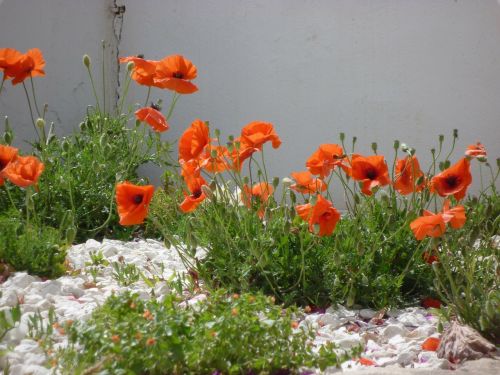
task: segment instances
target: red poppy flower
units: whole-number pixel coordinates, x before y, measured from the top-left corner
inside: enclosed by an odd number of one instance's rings
[[[202,120],[196,119],[191,125],[181,136],[179,140],[179,160],[184,161],[188,161],[192,159],[197,159],[200,155],[204,149],[210,142],[209,133],[209,129],[206,123]]]
[[[188,162],[181,162],[181,173],[184,178],[190,194],[184,193],[185,198],[179,207],[180,207],[181,211],[186,213],[189,212],[194,211],[197,207],[206,197],[202,190],[202,186],[207,184],[205,180],[201,177],[200,173],[200,169],[196,160],[192,159]]]
[[[295,172],[291,173],[291,177],[297,182],[291,185],[290,188],[300,193],[308,193],[310,194],[318,192],[325,191],[327,187],[326,183],[322,180],[318,178],[314,178],[310,171],[305,171],[301,172]]]
[[[18,154],[18,149],[10,146],[4,145],[0,145],[0,186],[4,185],[4,180],[2,176],[2,171],[6,168],[8,164],[16,158]]]
[[[264,143],[271,141],[272,143],[272,147],[276,149],[281,145],[281,140],[275,132],[273,125],[270,123],[262,122],[258,121],[254,121],[244,126],[241,133],[241,143],[245,145],[245,147],[249,147],[261,150]]]
[[[230,168],[226,159],[229,155],[227,148],[223,146],[213,145],[208,144],[205,147],[203,152],[200,156],[200,164],[202,168],[209,172],[214,173],[220,173]]]
[[[255,197],[260,203],[258,211],[258,216],[262,219],[264,216],[264,204],[268,201],[269,197],[273,194],[274,190],[273,186],[266,182],[261,182],[252,186],[252,188],[245,184],[242,191],[241,196],[242,201],[248,208],[252,208],[252,197]]]
[[[241,137],[237,137],[233,142],[234,147],[230,155],[232,162],[232,170],[240,171],[242,167],[244,161],[250,157],[255,152],[260,151],[252,146],[247,144],[242,141]]]
[[[163,132],[168,130],[169,126],[165,118],[161,112],[156,109],[152,107],[145,107],[138,109],[135,113],[136,118],[141,121],[146,123],[153,128],[154,131],[159,132]]]
[[[243,190],[241,194],[241,198],[243,202],[246,206],[250,208],[251,206],[252,197],[258,198],[260,202],[265,203],[273,193],[274,189],[272,185],[266,182],[259,182],[261,183],[254,184],[251,189],[246,183],[243,187]]]
[[[361,365],[366,366],[375,366],[376,364],[376,362],[370,359],[364,357],[360,357],[358,361]]]
[[[22,53],[14,49],[10,48],[4,48],[0,49],[0,71],[7,71],[7,72],[20,60],[23,55]],[[4,80],[8,78],[9,78],[7,73],[4,73],[3,81]]]
[[[175,91],[180,94],[190,94],[195,92],[199,89],[190,81],[197,77],[197,68],[192,62],[180,55],[172,55],[174,56],[169,56],[159,61],[156,68],[156,75],[154,79],[155,84],[159,87]]]
[[[422,344],[422,349],[426,351],[437,351],[438,348],[440,343],[440,339],[438,338],[432,337],[428,337]]]
[[[306,166],[312,174],[319,175],[322,179],[329,175],[332,169],[336,166],[341,165],[344,158],[344,152],[342,147],[336,144],[322,144],[308,159],[306,162]]]
[[[424,209],[424,215],[416,219],[410,223],[410,227],[414,234],[417,240],[423,240],[426,236],[433,237],[440,237],[444,233],[446,228],[444,219],[442,214],[435,214]]]
[[[124,226],[142,224],[148,213],[148,208],[154,193],[154,186],[152,185],[141,186],[135,185],[125,181],[116,185],[116,199],[118,212],[120,219],[119,223]]]
[[[4,68],[4,73],[5,77],[12,78],[12,84],[15,85],[22,82],[29,77],[44,76],[45,74],[44,70],[45,62],[42,53],[38,48],[34,48],[21,55],[16,61],[15,59],[16,53],[11,50],[7,53],[10,57],[10,62]]]
[[[422,300],[422,306],[425,308],[440,308],[441,306],[441,301],[430,297],[427,297]]]
[[[303,220],[309,222],[309,231],[314,232],[314,226],[319,225],[319,230],[318,234],[321,236],[328,236],[333,232],[337,223],[340,219],[340,213],[333,207],[332,203],[324,198],[320,195],[317,195],[317,200],[314,206],[310,203],[296,206],[296,212]]]
[[[431,183],[431,188],[433,192],[437,192],[441,196],[446,196],[453,195],[458,200],[464,198],[468,187],[472,181],[472,176],[470,170],[470,163],[467,158],[463,158],[455,164],[432,178]]]
[[[394,187],[400,194],[405,195],[420,191],[425,187],[425,180],[422,178],[424,175],[420,168],[418,160],[415,156],[411,156],[403,159],[398,160],[395,167],[395,172]],[[423,180],[417,186],[416,184],[419,179]]]
[[[44,164],[37,158],[33,156],[24,156],[26,157],[17,156],[1,171],[1,177],[6,178],[14,184],[24,188],[32,185],[36,185],[40,176],[44,169]]]
[[[443,205],[442,212],[443,219],[447,223],[449,222],[452,228],[457,229],[461,228],[465,224],[466,220],[465,210],[463,206],[459,205],[454,207],[450,209],[450,200],[446,199]]]
[[[151,86],[160,87],[154,80],[156,76],[156,68],[159,61],[152,60],[148,60],[138,57],[134,56],[130,56],[119,59],[120,63],[134,62],[134,67],[132,71],[131,78],[139,84],[146,86]]]
[[[422,255],[422,259],[428,264],[432,265],[432,263],[437,262],[439,262],[439,259],[437,255],[433,255],[428,252],[424,252]]]
[[[471,157],[476,157],[485,159],[487,157],[487,153],[485,147],[479,141],[475,144],[467,146],[467,148],[465,152],[465,155]]]
[[[366,195],[372,195],[372,189],[378,186],[383,186],[390,183],[387,166],[383,156],[379,156],[377,155],[365,157],[360,155],[353,155],[351,162],[351,170],[352,178],[362,182],[362,192]]]

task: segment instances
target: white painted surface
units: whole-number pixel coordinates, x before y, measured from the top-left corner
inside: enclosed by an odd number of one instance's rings
[[[277,151],[266,149],[271,174],[282,176],[304,168],[305,160],[321,142],[337,142],[339,131],[358,138],[358,152],[370,154],[370,143],[377,140],[380,152],[391,154],[394,138],[415,147],[424,167],[431,159],[428,150],[437,144],[437,134],[444,133],[449,141],[453,127],[459,129],[460,135],[455,160],[467,145],[477,140],[483,141],[493,158],[500,156],[500,6],[496,0],[469,1],[461,0],[424,1],[418,0],[338,1],[320,0],[168,0],[118,0],[126,6],[120,56],[143,53],[154,60],[173,53],[183,54],[197,64],[199,93],[181,98],[165,139],[176,139],[196,117],[208,120],[224,134],[237,134],[243,125],[257,119],[273,122],[283,141],[282,147]],[[36,46],[42,49],[47,59],[47,78],[37,80],[38,90],[56,112],[67,131],[78,124],[87,104],[93,103],[85,73],[79,62],[84,51],[97,57],[101,39],[112,40],[112,20],[109,9],[111,1],[5,0],[0,6],[0,46],[14,46],[22,50]],[[21,89],[8,88],[0,98],[0,114],[22,119],[14,124],[22,130],[29,126]],[[147,89],[135,86],[131,93],[132,100],[144,102]],[[151,99],[163,98],[166,103],[170,94],[155,89]],[[157,172],[148,171],[156,179]]]
[[[35,47],[41,49],[46,61],[45,77],[34,78],[39,104],[49,103],[48,121],[55,121],[57,134],[68,133],[82,121],[88,104],[95,104],[92,94],[87,72],[82,64],[82,56],[86,53],[92,56],[100,88],[101,40],[113,43],[111,0],[4,0],[0,5],[0,48],[9,47],[18,49],[22,52]],[[15,144],[27,147],[23,140],[33,139],[33,129],[23,88],[21,84],[13,86],[7,81],[0,96],[0,129],[3,133],[3,117],[8,115],[16,134]],[[115,95],[109,87],[116,86],[116,72],[108,77],[108,89],[109,95]],[[116,69],[115,59],[108,55],[106,63]],[[109,49],[109,53],[116,52]]]
[[[304,168],[304,162],[321,142],[337,142],[339,131],[359,138],[359,152],[369,154],[371,141],[377,141],[382,152],[392,155],[393,140],[398,139],[416,148],[424,166],[428,165],[430,148],[436,145],[438,134],[451,135],[453,127],[459,129],[457,159],[466,145],[478,140],[482,140],[493,157],[500,156],[500,7],[497,1],[354,1],[298,0],[265,1],[220,0],[125,1],[127,7],[121,49],[121,55],[143,53],[153,60],[174,53],[184,54],[198,66],[200,93],[182,98],[171,124],[172,130],[168,137],[176,138],[196,116],[208,120],[225,134],[236,134],[244,124],[257,119],[273,122],[284,143],[278,151],[266,151],[272,173],[282,176]],[[142,102],[145,96],[144,87],[135,92]]]

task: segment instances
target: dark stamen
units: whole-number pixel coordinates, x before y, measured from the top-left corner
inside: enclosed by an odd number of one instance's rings
[[[377,173],[376,170],[372,169],[370,169],[366,171],[366,177],[371,180],[375,179],[377,177]]]
[[[142,203],[143,199],[143,196],[139,194],[138,194],[133,197],[133,199],[134,203],[138,204]]]
[[[460,180],[458,176],[451,175],[453,176],[449,176],[446,178],[446,182],[449,187],[452,188],[456,187],[460,182]]]
[[[183,74],[180,72],[175,72],[174,74],[173,72],[173,77],[176,78],[181,79],[183,78]]]
[[[199,198],[202,194],[202,191],[200,190],[196,190],[198,191],[193,192],[193,194],[192,194],[195,199]]]

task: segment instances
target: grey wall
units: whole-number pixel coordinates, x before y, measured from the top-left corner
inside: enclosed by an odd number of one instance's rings
[[[199,67],[198,94],[182,97],[165,138],[175,140],[196,117],[208,120],[224,134],[237,134],[243,125],[257,119],[273,122],[284,143],[279,151],[267,151],[271,173],[281,176],[304,168],[304,161],[321,142],[337,142],[338,132],[359,136],[359,152],[369,154],[371,141],[377,141],[382,152],[390,153],[394,138],[415,147],[424,167],[429,161],[428,150],[437,143],[438,133],[451,134],[453,127],[460,131],[456,159],[467,144],[482,140],[494,158],[500,155],[500,4],[495,0],[344,0],[142,0],[117,0],[118,4],[126,4],[119,56],[143,53],[147,58],[158,59],[177,52],[191,59]],[[116,43],[111,11],[112,1],[40,0],[5,0],[0,6],[0,45],[25,49],[37,46],[44,51],[47,61],[47,78],[37,80],[38,90],[54,109],[53,117],[67,130],[78,123],[87,104],[92,103],[88,81],[80,64],[81,56],[85,51],[97,56],[101,38]],[[16,128],[28,125],[21,90],[8,88],[0,97],[0,113],[17,119]],[[145,101],[146,88],[134,86],[130,96],[133,101]],[[152,99],[169,99],[170,93],[154,90]],[[147,170],[154,178],[158,172]]]
[[[106,80],[108,95],[108,103],[113,103],[117,84],[116,65],[116,39],[113,29],[113,15],[111,11],[112,0],[2,0],[0,4],[0,48],[9,47],[18,49],[22,52],[35,47],[41,49],[46,61],[45,77],[34,79],[40,106],[44,103],[49,104],[48,120],[55,122],[58,134],[69,133],[83,119],[87,105],[96,103],[92,95],[87,72],[82,64],[82,56],[86,53],[92,55],[100,90],[101,84],[100,68],[102,61],[101,40],[106,40],[106,63],[111,71]],[[16,144],[26,148],[25,140],[33,139],[33,129],[22,84],[13,86],[7,81],[0,96],[0,117],[8,116],[16,134]],[[3,133],[3,119],[0,128]]]

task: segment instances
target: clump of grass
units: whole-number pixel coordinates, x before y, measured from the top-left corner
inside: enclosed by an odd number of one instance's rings
[[[357,354],[357,350],[344,354],[338,354],[332,344],[325,345],[316,353],[308,343],[314,336],[313,332],[303,328],[296,329],[297,325],[294,321],[295,309],[286,309],[274,304],[272,299],[261,294],[228,295],[225,291],[217,291],[195,305],[180,305],[177,297],[169,294],[163,302],[153,301],[144,302],[132,294],[110,297],[104,305],[95,311],[87,322],[75,322],[68,331],[70,346],[58,354],[58,372],[70,374],[81,374],[91,369],[96,372],[161,374],[170,373],[175,374],[192,373],[203,374],[222,373],[226,374],[255,373],[278,373],[285,371],[296,374],[301,367],[317,367],[324,369],[328,366],[337,366],[343,361]]]

